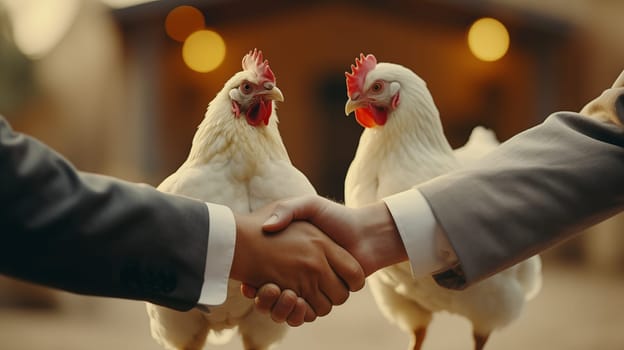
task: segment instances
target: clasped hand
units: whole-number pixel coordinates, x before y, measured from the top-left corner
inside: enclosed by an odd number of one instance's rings
[[[247,297],[255,299],[256,306],[260,311],[271,314],[272,319],[277,322],[287,322],[292,326],[297,326],[328,314],[334,305],[340,305],[346,301],[350,291],[357,291],[364,287],[365,277],[378,269],[407,259],[406,253],[390,214],[383,202],[357,209],[352,209],[318,196],[306,196],[274,203],[247,215],[236,215],[237,239],[231,277],[243,282],[242,293]]]

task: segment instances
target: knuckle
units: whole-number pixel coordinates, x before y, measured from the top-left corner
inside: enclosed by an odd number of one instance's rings
[[[309,323],[315,321],[317,317],[316,313],[310,309],[311,310],[307,311],[304,317],[304,322],[308,322]]]
[[[324,269],[322,265],[319,261],[318,259],[307,259],[304,261],[302,261],[302,268],[306,275],[307,276],[321,276]]]
[[[265,314],[269,313],[270,309],[270,307],[267,307],[267,304],[257,300],[255,305],[257,310],[262,313]]]
[[[337,298],[334,304],[335,305],[341,305],[345,303],[348,299],[349,297],[349,293],[345,291],[344,293],[340,293]]]
[[[325,316],[329,314],[332,308],[332,305],[330,304],[326,304],[321,306],[316,311],[316,313],[317,315],[323,317],[321,316]]]
[[[274,300],[280,296],[280,292],[279,288],[276,285],[268,284],[261,287],[257,294],[257,296],[265,300]]]
[[[275,312],[272,312],[271,315],[271,319],[276,323],[283,323],[285,320],[285,318],[283,314]]]
[[[302,325],[303,324],[303,320],[294,320],[288,319],[287,322],[289,326],[294,327],[298,327]]]
[[[350,275],[344,279],[350,282],[348,284],[351,291],[357,291],[363,288],[365,284],[365,274],[361,266],[357,265],[353,265],[348,273]]]
[[[293,291],[291,290],[285,290],[280,296],[279,300],[279,304],[284,308],[291,308],[296,305],[298,298],[297,294]]]

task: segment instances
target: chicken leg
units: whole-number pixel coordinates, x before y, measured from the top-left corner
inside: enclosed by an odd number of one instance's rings
[[[422,346],[427,332],[427,328],[425,327],[421,327],[415,330],[414,331],[412,341],[413,346],[409,347],[413,350],[420,350]]]
[[[475,350],[482,350],[484,347],[489,337],[489,334],[483,335],[475,333],[473,333],[473,337],[475,341]]]

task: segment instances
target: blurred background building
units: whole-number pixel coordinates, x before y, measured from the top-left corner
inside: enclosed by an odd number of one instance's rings
[[[491,0],[487,1],[433,0],[238,1],[219,0],[0,0],[0,111],[17,130],[35,136],[59,151],[81,169],[156,185],[185,160],[195,130],[209,102],[232,74],[239,70],[242,55],[258,47],[270,61],[286,101],[279,105],[280,129],[294,164],[306,174],[321,194],[342,201],[343,181],[362,128],[343,113],[346,100],[344,73],[359,53],[374,53],[380,61],[399,63],[412,69],[427,82],[440,111],[447,136],[454,147],[462,146],[474,125],[484,125],[494,130],[501,141],[538,123],[555,110],[577,110],[611,84],[624,67],[624,0]],[[621,297],[624,260],[623,218],[619,215],[546,253],[544,290],[517,325],[493,337],[492,348],[525,349],[531,346],[554,349],[619,349],[624,342],[624,302]],[[2,278],[0,282],[0,349],[158,349],[151,340],[141,303],[79,297]],[[309,349],[407,347],[407,338],[380,317],[365,290],[330,317],[291,333],[282,348],[308,349],[299,343],[313,334]],[[473,25],[481,18],[493,18],[495,25],[480,30]],[[437,348],[463,349],[448,339]],[[465,327],[458,320],[446,319],[452,327]],[[30,337],[35,326],[41,337]]]

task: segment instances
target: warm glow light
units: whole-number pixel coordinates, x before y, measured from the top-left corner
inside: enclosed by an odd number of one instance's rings
[[[471,51],[478,59],[489,62],[498,60],[504,56],[508,50],[510,41],[508,32],[504,25],[496,19],[490,18],[481,18],[474,23],[469,30],[468,35],[468,44]]]
[[[224,41],[218,33],[210,30],[201,30],[195,32],[188,37],[183,44],[182,53],[184,61],[188,66],[195,71],[203,73],[209,72],[217,68],[223,61],[225,57],[225,53],[226,49]]]
[[[122,8],[134,6],[139,5],[150,2],[157,1],[155,0],[102,0],[102,2],[113,8]]]
[[[75,18],[81,5],[79,0],[59,0],[55,1],[43,0],[1,0],[7,8],[13,24],[13,35],[15,43],[22,52],[32,58],[40,58],[44,56],[58,44],[68,31],[74,21]]]
[[[194,7],[185,5],[177,7],[170,11],[165,20],[165,29],[167,33],[171,38],[180,42],[184,42],[189,35],[199,30],[204,29],[205,23],[205,18],[201,11]]]

